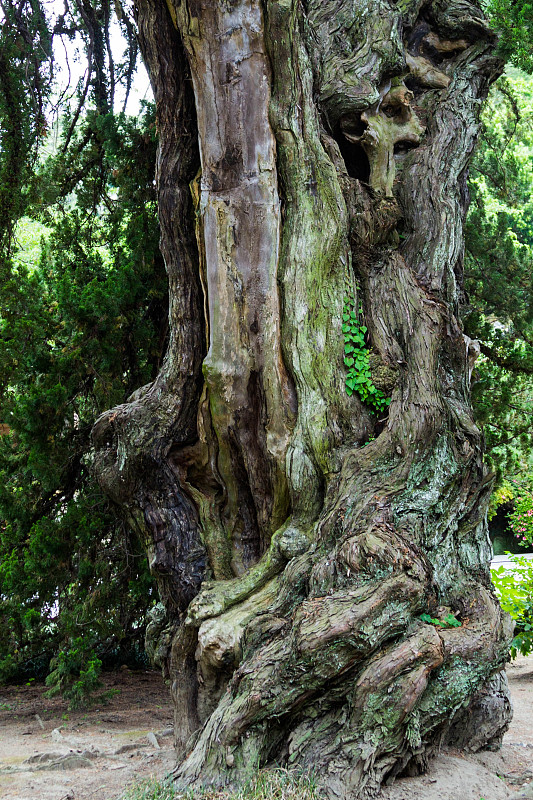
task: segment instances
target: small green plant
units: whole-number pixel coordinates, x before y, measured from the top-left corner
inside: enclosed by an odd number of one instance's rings
[[[527,655],[533,651],[533,562],[523,556],[507,554],[514,568],[510,570],[503,565],[496,569],[491,569],[491,577],[503,610],[508,612],[515,622],[515,635],[511,644],[510,653],[512,660],[519,654]]]
[[[6,683],[10,680],[17,674],[18,664],[16,659],[13,654],[9,653],[4,658],[0,658],[0,684]]]
[[[50,688],[46,695],[48,697],[53,697],[60,693],[68,701],[70,710],[86,706],[90,703],[92,693],[102,685],[99,679],[102,663],[96,656],[93,651],[84,647],[83,639],[79,637],[74,640],[71,647],[60,651],[57,656],[51,661],[52,670],[47,677],[45,682]]]
[[[434,618],[429,614],[425,613],[419,616],[422,621],[435,626],[445,628],[456,627],[460,627],[462,623],[458,620],[456,618],[452,613],[448,613],[443,619]]]
[[[345,296],[343,311],[343,318],[342,330],[344,338],[344,363],[348,370],[346,377],[346,391],[350,397],[355,391],[360,397],[362,401],[371,407],[377,412],[383,412],[390,403],[390,398],[386,398],[382,392],[373,384],[369,361],[369,351],[365,342],[366,326],[360,323],[355,307],[354,293],[348,291]]]

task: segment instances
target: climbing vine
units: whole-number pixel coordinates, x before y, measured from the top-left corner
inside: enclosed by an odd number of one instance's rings
[[[343,310],[343,321],[342,330],[344,338],[344,363],[348,370],[346,377],[346,390],[349,397],[356,391],[362,401],[378,412],[384,411],[390,403],[390,398],[386,398],[384,394],[373,384],[371,374],[369,359],[369,351],[365,342],[366,326],[360,323],[356,308],[354,295],[352,291],[346,291]]]

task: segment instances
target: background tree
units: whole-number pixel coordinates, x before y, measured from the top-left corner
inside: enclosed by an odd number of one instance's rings
[[[505,60],[510,60],[513,64],[529,73],[533,73],[533,6],[526,0],[520,3],[513,0],[489,0],[486,6],[493,27],[497,30],[499,35],[498,48],[499,52]]]
[[[155,158],[155,119],[150,107],[135,120],[113,113],[111,82],[104,81],[109,95],[102,96],[102,81],[80,91],[63,123],[63,131],[45,124],[51,98],[51,26],[37,3],[5,4],[0,37],[0,108],[3,114],[0,153],[2,228],[0,318],[0,624],[6,633],[0,644],[0,679],[46,675],[53,656],[62,658],[49,680],[62,688],[88,666],[142,658],[146,611],[156,599],[142,543],[120,518],[90,473],[90,431],[97,415],[156,374],[167,339],[167,286],[159,247],[153,174]],[[38,224],[27,220],[17,223],[24,214],[44,223],[40,254],[29,259],[18,246],[19,237]],[[37,159],[40,144],[54,155]],[[63,17],[55,26],[56,35],[67,25]],[[85,90],[84,111],[79,109]],[[125,70],[126,85],[132,75]]]
[[[473,397],[476,419],[482,425],[486,442],[486,463],[496,472],[496,489],[491,499],[490,516],[499,515],[493,523],[495,546],[500,551],[530,545],[530,537],[523,535],[531,489],[531,416],[533,399],[531,333],[533,298],[531,280],[533,256],[531,193],[533,189],[531,120],[533,115],[531,77],[509,67],[506,73],[492,89],[482,117],[482,131],[473,162],[469,184],[472,199],[466,225],[465,284],[467,295],[465,310],[465,329],[470,337],[480,340],[481,354],[474,371]],[[509,515],[515,506],[524,509],[525,517],[511,524]]]
[[[474,399],[477,416],[484,425],[490,464],[501,473],[511,474],[526,464],[531,442],[530,425],[533,363],[531,351],[533,310],[532,274],[533,262],[533,211],[531,195],[533,189],[531,121],[533,114],[531,78],[516,75],[499,80],[492,91],[484,112],[481,136],[473,161],[470,182],[471,202],[466,228],[465,284],[468,298],[465,326],[469,335],[481,341],[481,358],[476,366]]]

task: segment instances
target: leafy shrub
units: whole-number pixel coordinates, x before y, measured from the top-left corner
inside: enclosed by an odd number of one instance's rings
[[[469,186],[471,201],[465,228],[465,288],[469,300],[464,319],[465,331],[470,338],[481,341],[481,354],[473,371],[472,394],[476,420],[483,428],[486,444],[486,462],[497,474],[497,480],[520,473],[530,463],[531,443],[531,383],[533,352],[531,345],[533,250],[533,127],[531,123],[533,111],[533,78],[511,69],[494,84],[482,114],[482,127],[470,171]],[[491,5],[519,9],[524,6],[511,0],[491,0]],[[513,30],[513,16],[506,15],[506,23]]]
[[[533,543],[533,493],[531,490],[522,488],[514,499],[514,509],[509,516],[510,527],[518,541],[520,545],[525,547]]]
[[[99,487],[91,470],[92,457],[91,428],[100,413],[127,400],[133,390],[154,380],[165,349],[168,324],[167,280],[160,248],[153,177],[156,149],[154,109],[148,106],[137,118],[89,113],[83,117],[83,131],[74,136],[68,158],[59,151],[40,162],[36,176],[36,200],[16,227],[10,259],[4,259],[0,247],[0,612],[0,682],[46,677],[51,659],[75,646],[71,643],[83,632],[85,646],[107,667],[130,662],[126,656],[142,649],[145,613],[152,604],[155,590],[141,539],[123,520]],[[82,154],[77,145],[87,140],[94,146]],[[89,668],[87,659],[74,675]],[[83,683],[93,680],[90,670]],[[107,202],[99,201],[101,188]]]
[[[509,558],[515,568],[511,572],[503,566],[491,570],[492,580],[500,600],[502,608],[509,613],[515,622],[515,635],[511,645],[510,655],[513,660],[518,654],[527,655],[533,651],[533,562],[524,557],[508,554]]]
[[[499,33],[499,52],[504,59],[509,59],[512,63],[528,72],[533,72],[533,6],[529,0],[489,0],[486,9],[491,26]]]
[[[4,658],[0,658],[0,683],[6,683],[12,679],[16,675],[17,671],[17,663],[15,658],[12,653],[8,653]]]
[[[74,709],[83,707],[90,703],[92,693],[103,685],[99,679],[102,663],[93,650],[84,646],[83,639],[79,636],[68,650],[61,650],[51,663],[52,669],[45,681],[47,686],[51,687],[45,696],[53,697],[60,693],[69,703],[69,708]]]

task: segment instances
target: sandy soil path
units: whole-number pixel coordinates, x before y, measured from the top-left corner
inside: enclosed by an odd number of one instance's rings
[[[115,692],[106,704],[98,704],[85,711],[69,712],[61,699],[48,700],[44,696],[46,686],[0,687],[0,800],[109,800],[119,797],[130,782],[167,774],[174,764],[172,713],[168,690],[159,673],[150,671],[131,672],[127,669],[104,676],[105,692]]]

